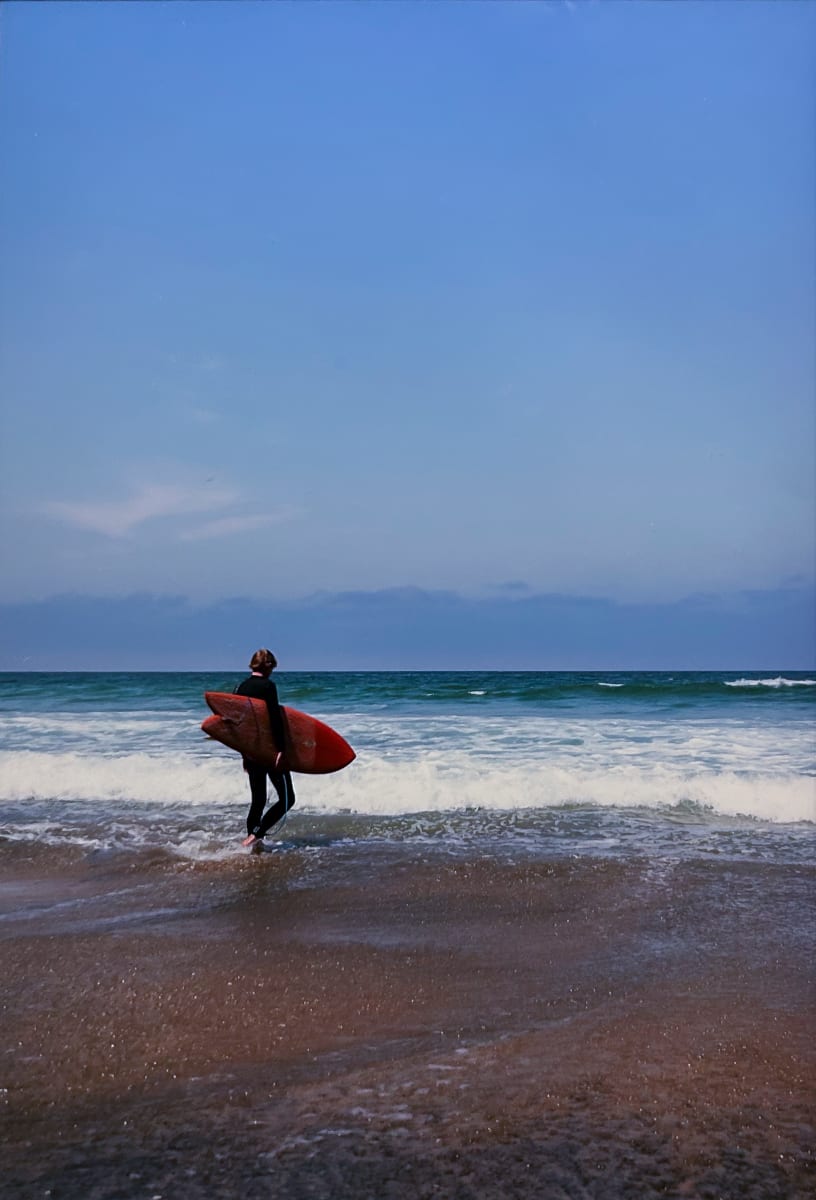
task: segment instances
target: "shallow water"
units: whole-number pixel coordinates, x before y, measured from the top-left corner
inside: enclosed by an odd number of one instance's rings
[[[275,852],[199,862],[98,852],[43,869],[48,847],[28,847],[1,892],[8,1195],[19,1196],[228,1196],[487,1195],[805,1197],[812,1186],[814,871],[802,865],[686,857],[530,856],[440,851],[438,841],[294,838]]]

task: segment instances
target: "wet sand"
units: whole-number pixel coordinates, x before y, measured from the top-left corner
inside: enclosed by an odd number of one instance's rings
[[[662,1196],[780,1200],[814,1195],[814,1092],[813,875],[804,868],[742,863],[575,860],[545,863],[451,858],[406,846],[314,847],[293,841],[289,851],[185,867],[162,859],[63,859],[34,848],[10,860],[1,892],[3,1195],[91,1200],[187,1197],[447,1197],[646,1198]]]

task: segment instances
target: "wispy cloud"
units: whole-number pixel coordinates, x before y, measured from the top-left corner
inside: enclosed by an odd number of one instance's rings
[[[185,516],[217,510],[235,503],[237,496],[233,491],[197,484],[147,483],[133,490],[129,496],[119,500],[69,501],[58,500],[47,502],[40,508],[44,513],[74,527],[90,530],[113,538],[125,536],[144,523],[153,519]]]
[[[279,524],[292,519],[299,515],[298,510],[288,508],[268,513],[224,516],[187,530],[181,534],[182,539],[189,541],[204,540],[250,532],[265,527]]]
[[[261,512],[248,511],[247,498],[230,486],[216,486],[214,474],[193,480],[171,481],[156,479],[133,486],[129,494],[121,498],[84,501],[53,500],[40,505],[41,512],[70,526],[91,531],[112,539],[124,539],[149,521],[176,519],[175,536],[181,541],[198,541],[238,535],[294,519],[302,513],[291,505]],[[210,519],[197,519],[211,513]]]

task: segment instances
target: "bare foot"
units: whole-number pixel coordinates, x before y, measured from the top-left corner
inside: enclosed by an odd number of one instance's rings
[[[242,846],[246,847],[250,847],[259,840],[254,834],[249,834],[242,842]]]

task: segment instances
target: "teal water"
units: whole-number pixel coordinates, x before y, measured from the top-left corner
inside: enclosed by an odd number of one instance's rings
[[[745,713],[750,702],[766,704],[777,713],[792,706],[816,713],[816,673],[788,671],[770,672],[405,672],[276,672],[274,677],[285,701],[301,705],[311,700],[339,711],[360,705],[389,706],[396,710],[435,707],[447,703],[492,706],[503,709],[512,704],[528,706],[556,705],[601,712],[613,705],[636,713],[647,705],[663,711],[679,708],[710,713]],[[176,710],[179,706],[199,709],[203,690],[231,689],[243,672],[225,672],[23,673],[0,673],[0,712],[78,710],[87,708]]]

